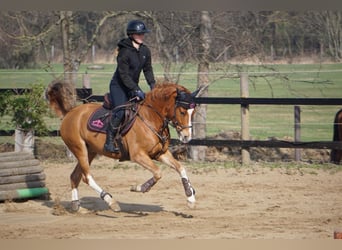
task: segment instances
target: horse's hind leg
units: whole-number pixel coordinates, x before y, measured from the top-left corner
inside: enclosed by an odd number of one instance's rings
[[[195,200],[195,191],[191,184],[186,172],[185,168],[173,157],[170,151],[166,151],[166,153],[160,156],[158,159],[160,161],[175,169],[179,174],[184,188],[185,194],[187,197],[188,206],[191,208],[195,207],[196,198]]]
[[[79,165],[80,164],[77,164],[70,177],[72,193],[72,195],[71,210],[75,212],[79,210],[80,204],[78,194],[78,188],[80,181],[82,177],[82,170]]]
[[[77,211],[80,205],[78,196],[78,192],[77,188],[79,184],[81,179],[98,193],[103,200],[115,211],[119,211],[119,208],[116,202],[113,200],[111,195],[103,190],[95,181],[90,173],[89,168],[90,164],[95,157],[96,153],[89,152],[87,157],[83,157],[77,156],[78,162],[75,168],[70,177],[71,181],[72,193],[72,210]]]

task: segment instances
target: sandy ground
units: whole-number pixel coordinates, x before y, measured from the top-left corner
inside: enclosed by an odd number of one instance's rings
[[[163,166],[163,177],[150,192],[144,194],[129,192],[131,185],[143,183],[152,176],[149,172],[136,165],[127,163],[118,163],[110,159],[102,157],[95,160],[93,166],[93,174],[97,183],[110,193],[118,201],[122,212],[112,212],[92,189],[83,183],[80,184],[81,210],[75,214],[69,212],[71,194],[69,184],[69,176],[75,163],[56,163],[42,162],[47,179],[46,184],[50,192],[50,199],[35,199],[18,202],[0,202],[0,239],[67,239],[71,238],[82,239],[166,239],[287,239],[332,239],[334,230],[342,228],[342,171],[305,168],[298,169],[282,167],[276,168],[264,167],[261,163],[248,167],[226,168],[221,167],[219,162],[215,168],[211,167],[198,168],[193,164],[185,163],[189,176],[196,191],[198,203],[195,209],[191,209],[186,206],[186,200],[180,179],[175,171]]]

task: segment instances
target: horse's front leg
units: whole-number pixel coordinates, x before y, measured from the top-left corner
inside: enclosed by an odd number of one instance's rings
[[[170,151],[167,151],[167,152],[159,157],[158,160],[170,166],[176,170],[179,174],[187,197],[188,205],[191,209],[195,207],[196,198],[195,200],[195,190],[192,186],[188,177],[185,169],[172,155]]]
[[[135,157],[131,160],[139,164],[150,171],[153,175],[153,177],[148,180],[144,183],[140,185],[136,185],[131,187],[131,191],[144,193],[149,191],[161,178],[161,171],[159,167],[154,163],[148,155],[142,154],[140,155],[135,155]]]

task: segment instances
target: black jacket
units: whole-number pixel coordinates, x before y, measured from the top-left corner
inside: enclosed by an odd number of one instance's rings
[[[149,49],[146,45],[142,44],[138,50],[133,46],[132,41],[128,38],[126,38],[121,40],[118,44],[119,50],[117,58],[117,68],[115,73],[113,77],[113,82],[118,83],[128,91],[136,90],[140,89],[138,85],[141,71],[143,71],[145,78],[147,82],[150,86],[155,84],[155,80],[152,67],[151,60],[151,53]]]

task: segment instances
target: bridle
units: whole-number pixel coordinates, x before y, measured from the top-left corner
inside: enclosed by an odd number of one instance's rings
[[[170,125],[176,129],[177,133],[179,133],[183,130],[188,128],[192,129],[192,125],[188,125],[186,126],[180,125],[178,121],[177,120],[176,115],[176,111],[177,107],[182,107],[188,110],[189,109],[194,109],[196,106],[197,105],[193,102],[188,102],[181,100],[177,100],[177,98],[176,97],[176,102],[174,108],[174,113],[173,117],[170,121]]]
[[[189,109],[194,109],[196,106],[195,102],[193,102],[193,99],[190,94],[180,91],[179,92],[177,88],[177,94],[175,103],[174,108],[173,117],[170,119],[166,117],[165,117],[156,109],[151,105],[150,104],[146,104],[143,102],[139,103],[151,109],[161,118],[162,122],[162,126],[158,131],[152,126],[138,113],[137,114],[137,115],[146,125],[159,139],[164,146],[166,142],[170,137],[168,130],[169,130],[168,126],[169,124],[176,129],[177,133],[181,133],[181,131],[188,128],[192,128],[192,126],[187,125],[185,126],[180,124],[176,116],[176,110],[178,107],[182,107],[188,110]],[[167,136],[162,136],[167,129]]]
[[[168,129],[169,119],[166,119],[168,118],[162,116],[159,111],[155,109],[152,105],[148,104],[146,104],[143,102],[141,102],[140,105],[144,105],[149,108],[151,109],[161,118],[162,122],[162,127],[158,130],[157,130],[152,126],[149,124],[147,120],[142,117],[139,113],[137,113],[137,117],[139,117],[144,123],[159,139],[163,146],[169,138],[170,138]],[[163,136],[164,133],[165,135],[165,130],[167,135],[168,136]]]

